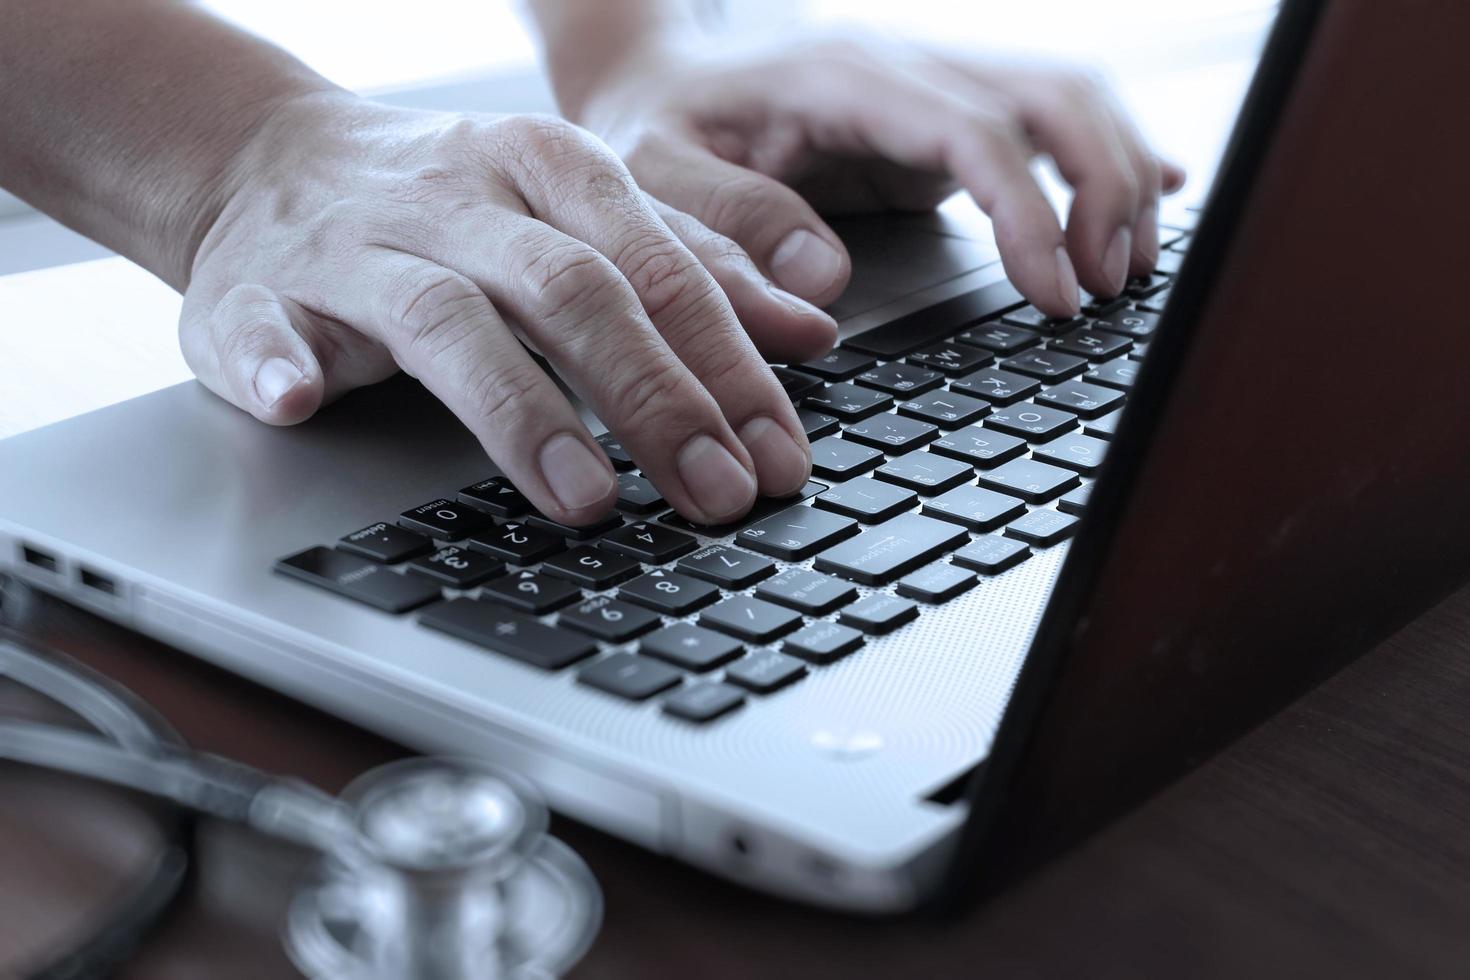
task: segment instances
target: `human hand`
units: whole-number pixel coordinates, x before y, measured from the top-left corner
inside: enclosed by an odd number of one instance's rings
[[[841,242],[817,215],[886,209],[928,209],[962,186],[991,218],[1007,276],[1028,299],[1052,315],[1070,315],[1078,309],[1078,282],[1098,296],[1119,294],[1127,276],[1151,270],[1158,256],[1158,199],[1183,185],[1183,171],[1155,156],[1102,82],[1075,70],[960,56],[878,38],[853,36],[790,43],[735,55],[716,55],[681,40],[645,45],[612,62],[556,58],[564,76],[581,63],[610,64],[602,78],[555,78],[567,115],[597,131],[620,153],[642,188],[739,243],[775,282],[817,304],[827,303],[841,293],[851,269]],[[1075,192],[1065,231],[1027,167],[1037,153],[1049,154]]]
[[[267,423],[290,424],[310,416],[324,401],[404,369],[445,402],[537,509],[558,522],[587,523],[611,508],[617,494],[613,469],[567,399],[515,338],[514,327],[551,362],[617,436],[672,506],[694,521],[717,524],[747,510],[757,492],[778,497],[798,490],[810,471],[810,451],[794,410],[762,358],[798,360],[823,354],[835,339],[835,323],[816,309],[771,287],[740,249],[687,216],[645,198],[621,163],[594,136],[550,117],[498,117],[404,111],[330,91],[293,100],[276,112],[230,168],[228,199],[195,255],[179,328],[185,359],[209,388]]]

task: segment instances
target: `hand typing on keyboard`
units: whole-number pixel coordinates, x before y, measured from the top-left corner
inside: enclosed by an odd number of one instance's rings
[[[1158,198],[1182,186],[1184,172],[1154,156],[1104,84],[1074,70],[959,55],[860,34],[810,38],[731,53],[729,42],[701,42],[678,30],[618,30],[612,22],[626,14],[627,4],[577,4],[575,0],[533,2],[548,36],[549,69],[564,112],[608,139],[646,190],[734,240],[783,286],[818,304],[835,299],[847,280],[850,264],[841,243],[817,213],[928,209],[962,186],[992,218],[1009,280],[1041,310],[1056,317],[1078,313],[1078,281],[1097,297],[1121,294],[1126,276],[1150,272],[1159,258]],[[1036,153],[1049,154],[1077,193],[1064,231],[1027,167]]]
[[[1117,297],[1128,273],[1150,273],[1158,260],[1157,201],[1183,174],[1154,157],[1103,87],[1073,72],[953,56],[870,37],[804,42],[731,56],[687,31],[690,10],[652,1],[532,0],[562,110],[607,136],[627,163],[586,130],[554,118],[431,112],[392,107],[347,93],[280,51],[183,2],[123,6],[107,0],[21,1],[0,36],[0,169],[17,193],[186,290],[180,333],[185,358],[206,386],[267,423],[298,423],[340,393],[404,369],[446,402],[514,484],[475,504],[492,515],[524,498],[543,527],[575,538],[593,534],[615,504],[651,511],[662,500],[699,527],[731,523],[757,500],[803,492],[814,460],[796,398],[827,432],[903,403],[921,422],[885,418],[849,431],[853,444],[829,442],[819,464],[848,478],[875,468],[916,485],[960,479],[925,463],[881,465],[882,449],[927,443],[937,423],[982,417],[1004,381],[1032,387],[1078,377],[1095,351],[1120,352],[1129,341],[1080,330],[1078,282],[1100,297]],[[992,216],[1009,277],[1034,306],[1017,323],[993,325],[967,349],[942,317],[927,324],[940,344],[896,365],[892,337],[866,352],[886,357],[823,391],[813,375],[772,375],[765,362],[802,364],[831,348],[836,325],[814,305],[836,298],[850,274],[847,253],[817,212],[930,207],[960,185]],[[1033,154],[1048,153],[1078,192],[1064,231],[1027,169]],[[577,391],[610,429],[610,439],[596,440],[522,338]],[[1090,419],[1109,408],[1082,382],[1052,399]],[[1049,329],[1076,319],[1077,333],[1042,352],[1010,327]],[[986,377],[971,373],[1014,347]]]

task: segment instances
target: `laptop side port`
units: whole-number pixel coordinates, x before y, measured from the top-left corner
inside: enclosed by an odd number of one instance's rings
[[[118,586],[115,580],[85,567],[79,567],[78,574],[80,585],[85,588],[111,596],[116,596],[118,592]]]
[[[56,555],[27,544],[21,544],[21,556],[24,563],[30,566],[55,574],[60,572],[60,561]]]

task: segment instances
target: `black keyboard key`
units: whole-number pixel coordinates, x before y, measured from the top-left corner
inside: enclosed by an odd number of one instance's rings
[[[800,660],[772,649],[756,650],[749,656],[730,665],[725,672],[725,680],[755,693],[764,694],[771,693],[796,681],[807,673],[807,668]]]
[[[526,524],[562,537],[585,541],[598,537],[622,525],[623,517],[615,512],[594,523],[583,526],[565,525],[539,514],[533,513],[526,518]]]
[[[1108,442],[1080,433],[1069,433],[1049,443],[1036,447],[1033,453],[1033,458],[1068,468],[1087,476],[1095,475],[1102,463],[1108,446]]]
[[[888,633],[917,617],[919,608],[911,601],[881,592],[875,592],[846,608],[839,615],[840,622],[858,629],[867,634],[879,635]]]
[[[1121,406],[1125,396],[1119,391],[1079,380],[1075,380],[1049,388],[1034,399],[1038,405],[1049,405],[1085,418],[1094,418],[1107,413]]]
[[[839,431],[839,420],[834,416],[825,414],[811,409],[803,408],[798,410],[798,416],[805,434],[809,441],[814,441],[828,435],[834,434]]]
[[[867,478],[859,478],[834,486],[817,497],[814,505],[866,524],[880,523],[911,509],[917,503],[918,497],[914,491],[892,484]]]
[[[1111,440],[1116,432],[1117,426],[1121,418],[1122,410],[1120,409],[1099,418],[1084,423],[1084,433],[1102,439]]]
[[[392,564],[425,554],[432,550],[433,542],[424,536],[394,525],[379,522],[342,537],[337,548],[380,562]]]
[[[987,575],[995,575],[1014,567],[1030,557],[1031,553],[1023,542],[997,535],[985,535],[975,539],[964,547],[955,551],[951,557],[954,563]]]
[[[876,362],[872,356],[844,347],[837,347],[822,357],[799,365],[802,371],[832,382],[845,381],[875,366]]]
[[[621,473],[617,475],[618,490],[617,507],[627,512],[640,515],[647,514],[663,509],[666,505],[663,497],[648,479],[636,473]]]
[[[663,711],[670,716],[692,723],[705,723],[716,719],[740,707],[745,701],[745,694],[737,688],[721,682],[702,682],[686,686],[663,700]]]
[[[580,546],[546,559],[542,564],[542,571],[547,574],[570,581],[589,589],[597,591],[608,589],[642,574],[643,569],[638,560],[594,546]]]
[[[1017,459],[980,475],[980,484],[1010,495],[1017,496],[1031,503],[1043,503],[1075,487],[1080,483],[1080,479],[1075,472],[1032,459]]]
[[[691,671],[702,672],[715,668],[739,657],[745,651],[742,643],[730,637],[699,626],[681,622],[672,624],[648,635],[641,641],[640,651]]]
[[[1093,329],[1115,333],[1139,340],[1149,338],[1157,327],[1159,317],[1156,314],[1137,310],[1122,310],[1097,319],[1092,325]]]
[[[457,541],[492,524],[490,516],[473,507],[441,498],[404,512],[398,519],[400,525],[418,533],[449,541]]]
[[[1118,358],[1092,367],[1084,376],[1088,382],[1127,392],[1132,389],[1137,377],[1139,366],[1138,362],[1127,358]]]
[[[891,394],[905,397],[939,387],[944,381],[944,375],[939,372],[898,362],[890,362],[860,374],[855,380],[858,384]]]
[[[727,598],[699,613],[699,623],[754,643],[766,643],[800,626],[802,622],[801,613],[752,597],[740,595]]]
[[[629,557],[652,564],[664,564],[697,550],[699,542],[693,536],[649,522],[634,522],[612,531],[599,541],[599,546]]]
[[[681,683],[684,675],[668,665],[649,658],[627,653],[617,653],[591,664],[579,672],[578,681],[613,695],[635,701],[641,701]]]
[[[870,471],[883,463],[884,457],[882,451],[834,436],[825,437],[811,444],[813,474],[827,479],[842,480]]]
[[[528,570],[507,574],[484,585],[484,594],[497,602],[537,615],[543,615],[582,599],[583,595],[580,588],[569,582]]]
[[[991,409],[988,403],[969,395],[949,390],[935,390],[899,403],[897,409],[899,414],[932,424],[944,430],[959,428],[982,419]]]
[[[561,610],[558,616],[558,624],[612,643],[626,642],[660,626],[663,622],[659,614],[606,595],[599,595]]]
[[[844,439],[877,449],[888,454],[900,453],[919,448],[939,435],[939,429],[931,424],[891,413],[881,413],[865,420],[853,423],[844,429]]]
[[[1048,333],[1058,333],[1081,325],[1085,322],[1081,316],[1055,318],[1041,311],[1034,306],[1029,305],[1004,315],[1000,321],[1005,324]]]
[[[756,589],[756,596],[811,616],[824,615],[856,599],[858,594],[856,587],[846,582],[801,568],[789,568],[762,582]]]
[[[625,584],[619,590],[619,595],[627,600],[671,616],[683,616],[713,602],[720,597],[720,590],[716,585],[678,573],[658,569]]]
[[[1056,383],[1082,374],[1087,366],[1087,361],[1083,358],[1068,354],[1046,350],[1030,350],[1014,356],[1001,362],[1001,368],[1033,377],[1048,383]]]
[[[771,370],[787,395],[793,402],[822,387],[822,379],[794,369],[772,365]]]
[[[1025,439],[977,426],[971,426],[949,434],[930,445],[930,452],[950,457],[980,468],[990,468],[1023,455],[1028,447]]]
[[[1058,351],[1083,357],[1091,361],[1102,361],[1126,352],[1133,342],[1126,337],[1118,334],[1084,328],[1072,331],[1054,340],[1048,345],[1051,350]]]
[[[1025,513],[1025,504],[1017,498],[976,486],[964,485],[926,501],[922,512],[928,516],[950,521],[977,532],[989,531]]]
[[[471,537],[468,542],[469,547],[516,565],[531,565],[564,549],[566,544],[562,538],[519,523],[506,523]]]
[[[786,638],[782,645],[782,651],[811,663],[828,664],[860,648],[864,642],[863,633],[853,627],[831,622],[816,622],[806,626]]]
[[[1085,484],[1060,497],[1057,502],[1058,509],[1066,513],[1079,516],[1084,512],[1090,500],[1092,484]]]
[[[1039,391],[1042,387],[1038,381],[1015,373],[997,368],[986,368],[951,382],[950,390],[973,396],[998,405],[1007,405],[1026,398]]]
[[[532,618],[493,602],[480,599],[457,598],[427,610],[418,618],[421,624],[545,670],[556,670],[597,653],[597,644],[586,636],[549,627]]]
[[[1144,360],[1147,354],[1150,345],[1146,343],[1135,343],[1133,349],[1129,352],[1128,357],[1131,360],[1140,362]]]
[[[958,343],[938,343],[926,347],[909,355],[906,360],[910,364],[951,375],[959,375],[969,373],[991,363],[994,356],[988,351]]]
[[[527,512],[530,508],[529,501],[505,477],[494,477],[472,485],[461,490],[458,494],[459,501],[501,518],[515,518]]]
[[[401,613],[441,598],[440,586],[422,577],[400,574],[366,558],[336,549],[317,546],[277,561],[274,567],[277,572],[309,583],[390,613]]]
[[[946,562],[937,562],[910,573],[899,580],[896,586],[897,594],[931,604],[937,604],[945,602],[972,588],[978,580],[973,572]]]
[[[1125,295],[1137,300],[1151,296],[1168,287],[1171,281],[1169,277],[1153,273],[1149,273],[1142,276],[1130,277],[1126,282]]]
[[[969,464],[953,458],[920,451],[891,459],[873,473],[878,478],[924,495],[938,494],[968,481],[975,476]]]
[[[840,543],[816,557],[815,569],[865,584],[881,585],[931,561],[968,540],[968,532],[955,524],[913,514],[904,514],[866,530],[855,537]]]
[[[858,533],[858,523],[853,519],[806,506],[796,506],[741,530],[736,537],[737,543],[754,551],[791,562],[802,561],[832,544]]]
[[[891,407],[893,400],[891,396],[880,391],[844,382],[832,385],[807,397],[805,401],[805,407],[833,416],[844,422],[856,421]]]
[[[1009,406],[997,408],[984,423],[985,428],[993,429],[1035,442],[1050,439],[1077,426],[1077,415],[1032,402],[1024,402]]]
[[[624,471],[634,469],[637,464],[618,439],[610,431],[596,437],[596,442],[600,445],[616,471]]]
[[[1034,331],[1001,323],[997,321],[979,325],[958,335],[956,340],[964,344],[984,349],[998,356],[1007,356],[1037,345],[1041,342],[1041,336]]]
[[[1036,508],[1006,527],[1004,534],[1036,546],[1051,546],[1070,536],[1074,531],[1080,519],[1076,516],[1044,508]]]
[[[1137,309],[1144,312],[1159,314],[1165,310],[1172,289],[1165,289],[1145,299],[1138,301]]]
[[[767,558],[719,545],[703,549],[681,560],[677,567],[682,571],[727,589],[736,590],[744,589],[776,572],[776,566]]]
[[[1081,311],[1084,316],[1089,317],[1102,316],[1124,307],[1129,303],[1129,297],[1122,295],[1107,298],[1094,296],[1085,290],[1081,290]]]
[[[905,355],[928,344],[948,337],[970,325],[990,318],[1024,300],[1009,283],[1003,281],[950,299],[903,316],[847,340],[843,346],[890,360]]]
[[[749,512],[732,522],[715,526],[699,525],[679,515],[671,513],[659,518],[661,523],[684,530],[716,538],[735,533],[739,529],[823,492],[828,485],[815,481],[808,481],[799,493],[785,497],[758,497]]]
[[[459,546],[450,545],[439,549],[432,554],[415,559],[407,565],[408,570],[425,576],[450,587],[460,589],[472,588],[495,575],[503,573],[505,568],[502,562]]]

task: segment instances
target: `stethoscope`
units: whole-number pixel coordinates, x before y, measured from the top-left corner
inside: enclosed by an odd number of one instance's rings
[[[245,825],[260,833],[317,851],[321,858],[291,903],[282,941],[293,962],[307,977],[348,980],[541,980],[562,975],[587,951],[601,923],[602,899],[596,881],[576,853],[546,833],[547,812],[536,793],[518,777],[472,759],[410,758],[368,771],[337,797],[221,757],[192,751],[153,709],[109,680],[56,654],[27,648],[0,625],[0,674],[71,710],[94,730],[90,732],[26,721],[0,719],[0,759],[39,766],[137,790],[166,801],[174,808],[167,845],[128,901],[87,943],[51,958],[32,977],[61,978],[102,976],[117,965],[178,895],[194,848],[186,814],[201,814]]]

